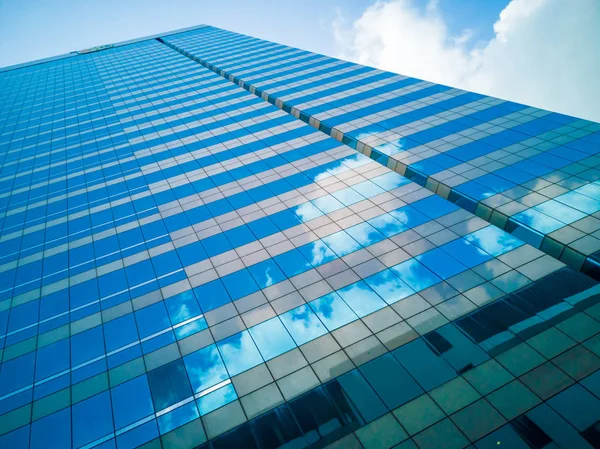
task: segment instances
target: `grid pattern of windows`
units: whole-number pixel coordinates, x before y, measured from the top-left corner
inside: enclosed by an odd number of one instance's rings
[[[209,38],[215,50],[248,64],[273,86],[283,77],[303,77],[302,63],[343,87],[343,79],[372,79],[394,102],[400,89],[416,102],[483,101],[481,97],[259,41],[207,27],[192,31],[0,72],[0,406],[0,448],[174,448],[383,447],[491,447],[501,440],[511,447],[589,447],[598,440],[600,345],[600,288],[594,280],[370,158],[214,72],[174,45]]]
[[[202,30],[166,37],[165,41],[240,85],[434,192],[577,269],[600,279],[600,158],[600,124],[385,72],[214,28],[208,27]]]

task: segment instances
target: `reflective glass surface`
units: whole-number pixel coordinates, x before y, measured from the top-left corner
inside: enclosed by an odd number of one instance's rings
[[[599,286],[579,270],[595,274],[600,190],[596,180],[598,124],[366,67],[207,26],[154,38],[147,38],[0,71],[0,448],[211,448],[392,447],[593,447],[599,440],[600,401]]]

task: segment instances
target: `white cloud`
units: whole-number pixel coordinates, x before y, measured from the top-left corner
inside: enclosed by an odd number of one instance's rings
[[[511,0],[494,25],[494,36],[490,41],[474,43],[471,31],[465,30],[457,36],[450,33],[435,0],[430,1],[425,9],[417,7],[413,0],[390,0],[377,2],[365,10],[361,17],[349,26],[339,14],[332,26],[341,58],[402,74],[490,95],[593,120],[600,121],[600,0]]]

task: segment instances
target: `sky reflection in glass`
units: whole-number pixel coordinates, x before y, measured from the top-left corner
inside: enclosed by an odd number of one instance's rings
[[[442,281],[440,278],[434,274],[422,264],[415,259],[410,259],[390,268],[398,276],[416,292],[421,291]]]
[[[307,259],[309,263],[315,267],[317,267],[332,260],[336,259],[335,253],[321,240],[316,240],[316,241],[301,246],[297,248],[303,256]]]
[[[386,237],[378,231],[372,226],[368,222],[364,222],[346,229],[346,232],[355,240],[360,244],[364,246],[369,246],[382,240]]]
[[[184,362],[194,393],[198,393],[223,381],[229,377],[226,369],[215,344],[209,346],[194,352],[184,357]]]
[[[320,198],[318,198],[312,201],[314,205],[324,213],[328,214],[337,210],[341,209],[346,206],[338,200],[330,195],[327,195]]]
[[[600,211],[600,201],[578,193],[574,191],[572,191],[559,196],[553,199],[556,201],[569,206],[587,214],[592,214]]]
[[[338,290],[338,293],[342,298],[352,309],[359,317],[363,317],[380,309],[386,306],[386,304],[363,280]]]
[[[528,226],[537,231],[543,233],[550,233],[564,226],[564,223],[548,216],[535,209],[529,209],[514,215],[512,219],[521,224]]]
[[[249,331],[265,361],[278,356],[294,348],[295,346],[294,342],[285,328],[279,319],[276,317],[250,328]]]
[[[353,239],[344,231],[340,231],[325,237],[322,239],[327,245],[332,250],[340,257],[342,257],[361,248],[361,245]]]
[[[569,224],[580,219],[585,218],[586,214],[565,205],[557,201],[553,200],[550,200],[543,203],[537,205],[533,208],[564,223]]]
[[[232,384],[228,384],[197,399],[196,402],[201,415],[205,415],[237,399],[237,395]]]
[[[218,348],[221,353],[230,376],[234,376],[255,366],[263,362],[263,360],[253,340],[248,331],[242,331],[223,340],[217,343]]]
[[[307,305],[303,305],[280,315],[280,318],[286,328],[292,336],[298,346],[321,336],[327,333],[327,330],[312,309]]]
[[[365,282],[381,297],[390,305],[415,293],[411,288],[390,270],[386,269],[365,279]]]
[[[374,227],[386,237],[390,237],[404,231],[408,229],[408,227],[396,219],[388,213],[386,213],[368,220],[368,223]]]
[[[467,235],[464,238],[484,251],[494,256],[498,256],[518,247],[523,245],[523,242],[494,226],[488,226]]]
[[[332,331],[358,318],[355,314],[341,298],[337,293],[331,293],[309,303],[310,306],[329,331]]]
[[[199,417],[199,413],[195,402],[192,399],[192,401],[165,414],[158,417],[158,425],[161,434],[165,434],[171,430],[181,426]]]
[[[417,256],[416,259],[437,275],[444,280],[449,278],[466,270],[467,268],[457,260],[438,248],[432,250]]]
[[[457,259],[468,268],[471,268],[480,264],[484,263],[492,258],[492,257],[481,249],[462,238],[459,238],[441,246],[440,249]]]

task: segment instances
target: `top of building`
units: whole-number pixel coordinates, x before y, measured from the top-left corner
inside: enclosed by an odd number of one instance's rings
[[[163,32],[143,37],[113,43],[103,44],[85,49],[75,50],[68,53],[35,60],[12,65],[3,67],[0,67],[0,73],[13,70],[68,58],[80,55],[92,53],[98,51],[148,40],[171,35],[183,32],[196,30],[208,26],[203,24],[202,24],[175,30]]]

